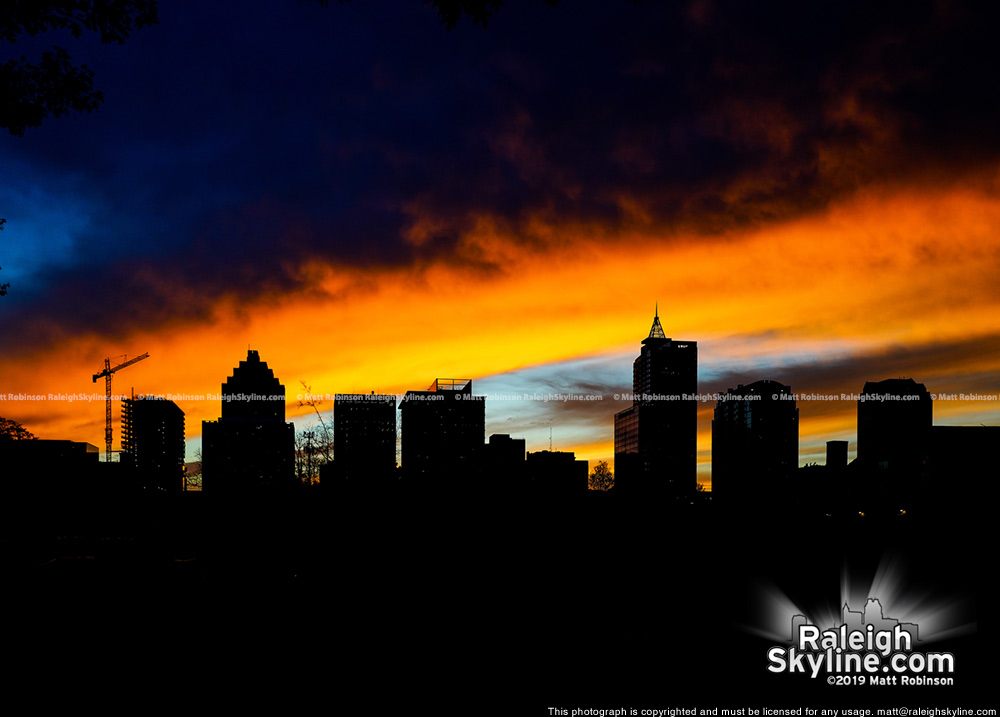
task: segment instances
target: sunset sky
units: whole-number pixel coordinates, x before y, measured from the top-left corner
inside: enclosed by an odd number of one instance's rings
[[[104,394],[91,377],[104,366],[148,351],[151,357],[115,375],[114,392],[211,395],[253,347],[287,387],[289,415],[303,428],[316,420],[295,398],[305,383],[317,394],[424,389],[437,377],[471,378],[487,400],[487,432],[525,437],[530,449],[561,448],[591,461],[613,458],[613,414],[629,405],[613,396],[631,390],[631,366],[657,307],[667,336],[699,343],[699,391],[709,394],[769,377],[801,394],[860,393],[865,381],[910,376],[934,393],[981,394],[981,400],[936,400],[935,424],[1000,425],[1000,367],[1000,97],[994,70],[995,11],[961,3],[581,2],[510,2],[484,28],[464,19],[451,31],[420,1],[186,3],[163,1],[158,25],[137,31],[123,47],[54,32],[3,46],[8,56],[34,55],[56,43],[93,70],[106,102],[94,113],[50,118],[21,137],[1,136],[0,283],[11,283],[0,303],[0,416],[17,420],[37,436],[104,444],[104,401],[20,400],[7,394]],[[856,440],[856,402],[801,400],[800,463],[823,462],[826,440]],[[189,460],[200,443],[201,421],[219,417],[218,400],[177,400],[186,414]],[[699,406],[699,479],[709,484],[712,401]],[[601,395],[601,401],[556,402],[503,400],[523,393]]]

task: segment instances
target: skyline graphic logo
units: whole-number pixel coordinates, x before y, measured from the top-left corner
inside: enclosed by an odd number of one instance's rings
[[[809,622],[805,615],[797,614],[791,620],[791,646],[773,646],[768,651],[768,671],[773,673],[808,674],[813,680],[825,673],[829,684],[910,685],[952,685],[953,677],[926,676],[954,673],[955,661],[951,653],[914,651],[920,641],[918,625],[885,616],[880,600],[869,597],[861,611],[854,611],[845,603],[842,609],[842,623],[827,630]]]

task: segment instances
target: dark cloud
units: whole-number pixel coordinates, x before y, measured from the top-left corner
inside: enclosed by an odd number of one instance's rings
[[[747,384],[760,379],[772,379],[791,386],[793,391],[825,393],[836,391],[861,391],[866,381],[879,381],[887,378],[908,377],[928,384],[929,390],[933,391],[932,374],[947,366],[949,378],[965,374],[976,374],[986,359],[991,361],[1000,349],[1000,335],[988,335],[962,340],[912,345],[889,345],[876,351],[843,355],[829,361],[823,360],[774,368],[768,375],[733,372],[719,376],[703,386],[702,390],[721,391],[734,387],[739,383]],[[1000,378],[995,385],[1000,386]]]
[[[764,379],[771,379],[790,386],[795,394],[839,395],[861,393],[866,382],[895,378],[912,378],[919,383],[923,383],[930,393],[973,392],[1000,394],[1000,377],[993,373],[983,372],[981,367],[1000,352],[1000,336],[988,335],[969,339],[911,346],[889,345],[880,350],[841,356],[833,360],[823,360],[780,367],[764,372],[733,372],[719,376],[701,385],[702,392],[721,392]],[[856,402],[815,400],[799,402],[801,418],[807,418],[856,411]],[[948,372],[942,375],[942,366]]]
[[[440,257],[476,263],[476,256],[453,257],[456,242],[477,216],[490,215],[525,242],[548,241],[529,234],[529,217],[627,227],[641,214],[654,224],[710,232],[776,220],[814,210],[863,184],[975,169],[995,162],[1000,146],[999,95],[990,62],[996,10],[986,5],[926,3],[616,3],[511,4],[484,29],[464,23],[447,33],[429,8],[408,1],[377,9],[362,3],[325,7],[294,3],[282,8],[215,3],[203,8],[162,7],[160,25],[144,30],[122,48],[82,43],[73,54],[93,66],[107,102],[97,114],[54,119],[22,139],[6,139],[0,153],[37,168],[38,180],[60,174],[84,176],[94,221],[77,242],[73,260],[1,318],[6,333],[45,340],[82,328],[102,332],[203,317],[220,295],[246,299],[303,288],[296,265],[313,258],[350,266],[403,265]],[[417,244],[406,237],[421,217],[433,217],[433,231]],[[11,222],[2,238],[17,242],[17,225]]]

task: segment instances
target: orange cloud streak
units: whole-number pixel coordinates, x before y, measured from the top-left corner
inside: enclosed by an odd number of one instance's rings
[[[256,305],[219,301],[210,320],[137,332],[116,346],[88,334],[67,339],[57,351],[3,361],[4,393],[45,394],[102,393],[103,385],[90,382],[108,354],[150,352],[151,358],[115,375],[115,391],[198,396],[216,392],[249,346],[258,350],[287,387],[290,413],[302,413],[295,401],[302,380],[317,393],[368,391],[394,392],[424,387],[438,376],[479,377],[638,345],[656,300],[668,334],[684,339],[709,340],[723,349],[731,337],[770,332],[757,350],[778,353],[808,342],[839,342],[853,349],[875,349],[890,342],[907,345],[1000,334],[1000,291],[994,277],[1000,254],[1000,200],[971,188],[870,192],[818,215],[750,232],[719,237],[676,236],[663,226],[624,230],[537,219],[525,222],[534,243],[527,245],[489,217],[481,217],[463,239],[454,258],[411,267],[364,269],[317,263],[299,267],[310,288],[302,294],[262,297]],[[42,438],[67,438],[103,445],[102,402],[22,401],[4,398],[0,414],[20,420]],[[189,437],[200,432],[200,420],[218,417],[218,400],[177,400],[187,415]],[[847,409],[818,422],[803,421],[804,435],[841,431],[847,426]],[[577,447],[583,457],[606,458],[611,454],[609,425],[607,442]],[[996,372],[1000,358],[980,356],[974,369]],[[944,376],[950,366],[935,367]]]

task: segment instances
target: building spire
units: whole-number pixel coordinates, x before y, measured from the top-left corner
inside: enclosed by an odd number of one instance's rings
[[[665,339],[667,338],[658,317],[658,303],[657,301],[655,310],[654,319],[648,338]]]

